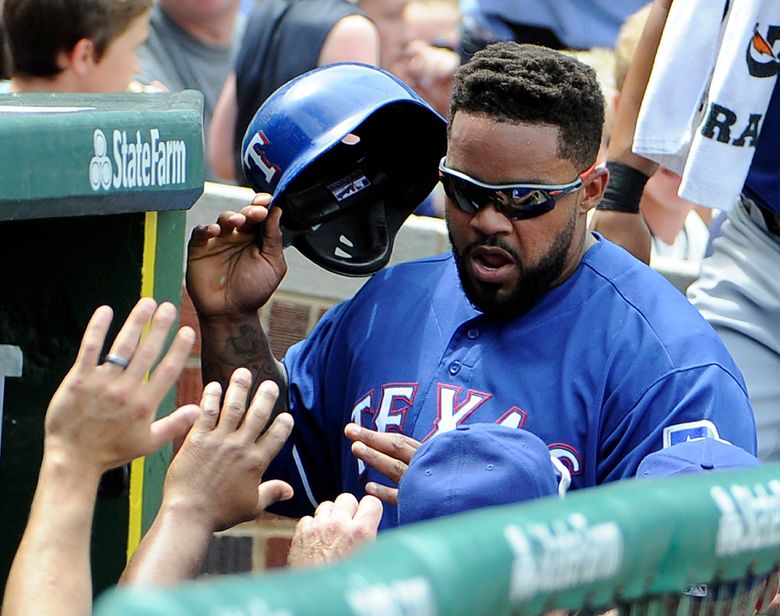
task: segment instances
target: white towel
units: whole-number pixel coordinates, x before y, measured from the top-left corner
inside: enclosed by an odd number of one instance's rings
[[[681,173],[680,196],[705,206],[728,210],[737,202],[755,150],[755,143],[775,82],[778,64],[776,54],[770,50],[775,41],[766,42],[771,25],[780,24],[780,3],[776,0],[732,0],[723,24],[714,22],[714,12],[709,4],[717,5],[722,16],[723,3],[710,0],[685,1],[673,3],[641,110],[635,137],[634,151]],[[691,44],[696,53],[709,53],[709,59],[693,57],[687,50]],[[691,4],[705,10],[705,22],[700,19],[701,13],[687,11]],[[710,50],[714,41],[718,45],[714,62]]]
[[[726,0],[685,0],[672,3],[638,118],[633,147],[634,151],[658,162],[681,175],[690,143],[694,121],[715,64]]]

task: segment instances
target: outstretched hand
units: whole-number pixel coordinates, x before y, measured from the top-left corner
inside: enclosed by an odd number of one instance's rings
[[[283,256],[282,238],[279,222],[281,215],[279,208],[268,208],[271,198],[269,194],[258,194],[250,205],[238,212],[228,211],[221,213],[216,223],[194,227],[188,246],[188,259],[186,277],[187,288],[200,318],[214,318],[240,316],[255,312],[266,303],[286,273],[286,263]],[[258,226],[264,222],[262,248],[257,247],[256,236]]]
[[[246,404],[252,377],[246,368],[240,368],[233,373],[221,405],[222,387],[215,382],[209,383],[204,390],[201,402],[201,413],[169,467],[164,484],[163,501],[157,516],[122,576],[120,583],[140,585],[168,585],[196,577],[200,571],[212,533],[255,518],[267,507],[275,502],[292,498],[293,492],[291,485],[278,480],[262,481],[263,474],[290,434],[293,423],[291,414],[281,413],[269,425],[269,418],[278,394],[278,387],[271,381],[262,382],[250,403]]]
[[[147,375],[159,355],[176,316],[175,308],[167,302],[159,306],[150,297],[137,302],[118,334],[104,363],[98,363],[113,312],[105,305],[95,311],[84,333],[77,359],[50,401],[45,421],[44,455],[27,526],[10,570],[1,612],[9,616],[27,614],[88,614],[92,600],[89,547],[96,492],[102,472],[154,451],[190,426],[200,412],[196,405],[184,407],[155,422],[155,412],[166,393],[182,371],[194,341],[194,332],[186,327],[179,330],[165,355],[146,380]],[[141,340],[142,333],[148,325],[148,334]]]
[[[352,442],[352,453],[359,459],[384,475],[397,485],[400,481],[407,469],[412,457],[419,446],[421,442],[399,433],[385,433],[367,429],[351,422],[345,428],[345,434]],[[373,482],[368,482],[365,487],[366,493],[372,495],[389,504],[397,505],[397,497],[398,489]]]
[[[45,420],[45,453],[48,458],[54,457],[85,470],[99,473],[155,451],[165,443],[186,430],[199,414],[196,405],[184,406],[163,419],[153,421],[160,402],[181,373],[194,341],[194,332],[188,326],[179,330],[167,352],[145,382],[145,377],[158,357],[176,317],[175,307],[167,302],[158,306],[152,298],[144,298],[136,304],[116,338],[108,357],[119,358],[117,363],[97,363],[114,313],[105,305],[96,310],[86,328],[76,361],[51,400]],[[141,340],[142,332],[151,319],[148,335]]]
[[[163,508],[170,507],[185,515],[195,516],[200,524],[211,532],[227,529],[241,522],[253,520],[267,507],[280,500],[287,500],[293,496],[292,486],[278,480],[262,482],[262,476],[273,458],[281,449],[290,434],[293,424],[292,415],[281,413],[267,426],[279,391],[275,383],[268,381],[262,382],[248,407],[247,400],[252,380],[250,372],[243,367],[234,371],[220,411],[221,387],[215,382],[208,384],[204,390],[201,402],[202,412],[171,464],[164,485]]]
[[[334,502],[326,501],[319,505],[313,516],[305,516],[298,521],[288,557],[288,564],[293,567],[301,567],[314,566],[338,560],[350,554],[363,544],[375,539],[383,511],[382,504],[377,498],[369,495],[363,497],[359,503],[352,494],[344,493],[337,497]]]

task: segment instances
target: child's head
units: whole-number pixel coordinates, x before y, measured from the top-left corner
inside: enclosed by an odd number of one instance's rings
[[[10,50],[13,78],[22,82],[35,82],[44,86],[35,89],[83,91],[123,91],[138,70],[137,50],[146,39],[151,0],[3,0],[3,22]]]

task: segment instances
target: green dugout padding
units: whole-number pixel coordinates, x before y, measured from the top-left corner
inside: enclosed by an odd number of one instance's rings
[[[188,209],[203,189],[203,155],[201,119],[202,96],[192,90],[179,93],[93,95],[53,94],[0,95],[0,217],[5,220]]]
[[[486,509],[390,531],[346,561],[327,568],[192,582],[173,589],[113,589],[97,601],[96,616],[203,616],[384,615],[465,615],[540,614],[549,610],[613,605],[616,600],[631,602],[656,595],[677,594],[688,585],[745,579],[751,573],[761,577],[780,563],[780,467],[780,463],[761,468],[721,473],[705,473],[660,480],[630,480],[569,494],[564,500],[549,498],[525,504]]]
[[[143,295],[180,304],[186,211],[203,191],[202,98],[196,92],[156,94],[68,95],[29,94],[0,96],[0,300],[0,344],[22,350],[22,376],[4,378],[0,453],[0,582],[3,586],[26,521],[42,454],[43,419],[49,399],[74,360],[85,325],[97,305],[110,304],[115,312],[111,340],[136,300]],[[92,552],[95,591],[113,584],[124,566],[130,534],[139,534],[150,523],[158,504],[168,451],[148,458],[133,478],[114,472],[104,483],[96,511]],[[173,392],[160,410],[164,415],[174,407]],[[136,488],[134,514],[128,487]],[[100,135],[104,136],[107,149],[103,152]]]

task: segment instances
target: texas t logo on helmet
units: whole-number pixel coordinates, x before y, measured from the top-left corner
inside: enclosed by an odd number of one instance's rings
[[[280,87],[260,106],[247,130],[242,143],[243,172],[254,190],[273,194],[272,205],[282,208],[281,226],[285,246],[293,245],[306,257],[329,271],[350,276],[368,275],[381,269],[389,261],[395,235],[408,217],[437,183],[438,163],[446,149],[446,121],[409,87],[385,70],[363,64],[345,63],[314,69]]]

